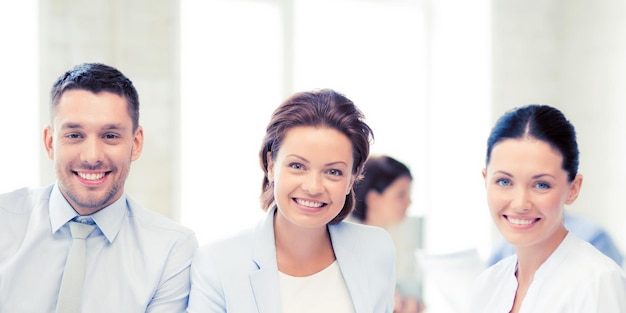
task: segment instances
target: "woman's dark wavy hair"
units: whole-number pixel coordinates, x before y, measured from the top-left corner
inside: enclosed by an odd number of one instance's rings
[[[136,130],[139,124],[139,100],[138,93],[131,80],[117,69],[111,66],[99,63],[84,63],[75,66],[59,77],[53,85],[50,94],[50,106],[51,112],[53,112],[61,97],[66,91],[79,89],[88,91],[94,93],[109,92],[127,99],[128,111],[133,123],[133,131]],[[51,114],[51,119],[55,115]]]
[[[367,213],[368,209],[366,201],[366,197],[369,192],[373,190],[381,194],[394,182],[401,177],[407,177],[412,180],[412,175],[410,169],[403,163],[389,156],[383,155],[372,156],[365,162],[363,173],[363,178],[355,187],[356,200],[355,204],[355,208],[352,213],[353,217],[363,222],[367,219]]]
[[[316,90],[296,93],[289,97],[273,112],[264,137],[259,154],[260,165],[264,173],[260,198],[262,210],[266,211],[275,204],[273,185],[268,179],[268,152],[274,161],[286,134],[291,128],[303,126],[328,127],[336,130],[347,136],[352,144],[353,158],[352,174],[356,176],[356,182],[362,178],[363,166],[369,155],[370,143],[374,138],[372,129],[364,122],[364,115],[355,105],[352,101],[343,95],[331,89]],[[348,216],[354,207],[354,185],[346,198],[344,206],[338,215],[328,223],[333,224],[338,223]]]
[[[496,144],[506,139],[516,139],[526,137],[532,137],[547,143],[559,152],[563,156],[562,167],[568,174],[568,181],[573,181],[578,172],[579,162],[579,151],[577,143],[575,128],[559,109],[546,105],[532,104],[513,109],[500,117],[492,129],[487,141],[486,165],[489,165],[492,150]]]

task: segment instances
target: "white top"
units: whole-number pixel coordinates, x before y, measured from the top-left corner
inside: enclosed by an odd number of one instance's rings
[[[524,299],[519,313],[535,313],[539,312],[562,313],[615,313],[626,312],[626,274],[614,261],[589,244],[569,232],[563,241],[546,261],[538,269]],[[511,310],[517,286],[515,274],[517,263],[517,256],[513,255],[502,260],[484,271],[477,279],[472,291],[470,313],[505,313]]]
[[[280,295],[282,308],[282,313],[316,313],[320,312],[337,313],[353,313],[355,312],[350,295],[339,267],[335,260],[331,265],[319,272],[310,276],[304,277],[295,277],[279,272]]]

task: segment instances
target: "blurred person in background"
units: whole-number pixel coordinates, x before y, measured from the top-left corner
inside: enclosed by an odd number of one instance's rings
[[[363,179],[356,184],[356,198],[355,207],[351,219],[363,224],[381,227],[389,231],[396,246],[396,298],[394,312],[399,313],[414,313],[423,312],[425,308],[422,302],[422,290],[421,275],[419,275],[415,253],[418,247],[419,238],[414,228],[415,224],[410,223],[407,211],[411,203],[412,174],[410,170],[405,164],[390,156],[384,155],[372,155],[365,164]]]

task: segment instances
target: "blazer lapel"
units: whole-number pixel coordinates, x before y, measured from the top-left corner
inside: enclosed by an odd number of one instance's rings
[[[371,294],[370,289],[370,281],[365,263],[360,257],[358,249],[354,243],[359,242],[358,238],[353,238],[349,233],[344,231],[343,222],[335,225],[329,225],[329,230],[336,258],[350,294],[356,312],[371,312],[373,306],[371,297],[366,296]]]
[[[279,294],[279,287],[278,274],[274,236],[273,221],[275,209],[269,209],[265,219],[256,227],[252,253],[252,260],[256,265],[257,269],[250,272],[250,282],[257,307],[259,313],[273,313],[280,312],[281,308]]]

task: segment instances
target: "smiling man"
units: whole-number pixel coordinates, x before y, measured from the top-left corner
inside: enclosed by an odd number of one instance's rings
[[[137,204],[123,190],[132,162],[140,158],[144,137],[143,129],[139,123],[139,101],[137,92],[131,81],[117,69],[104,64],[91,63],[78,65],[58,78],[52,87],[50,107],[51,121],[42,133],[46,154],[54,163],[57,179],[55,183],[43,188],[23,188],[0,196],[0,312],[185,312],[189,293],[189,268],[192,256],[198,244],[194,232]],[[82,239],[73,239],[80,229],[87,229]]]

